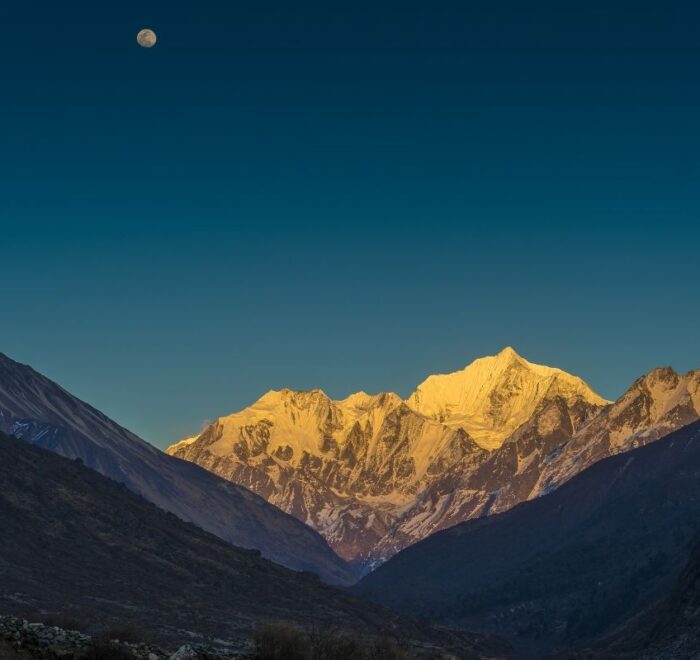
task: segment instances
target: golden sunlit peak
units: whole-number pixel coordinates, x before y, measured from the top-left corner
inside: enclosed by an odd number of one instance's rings
[[[498,353],[498,357],[511,358],[511,357],[516,358],[522,358],[512,346],[506,346]]]

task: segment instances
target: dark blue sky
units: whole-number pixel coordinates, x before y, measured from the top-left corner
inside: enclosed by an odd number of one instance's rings
[[[655,366],[670,364],[680,370],[700,367],[700,269],[698,263],[700,192],[700,7],[696,3],[524,2],[148,2],[8,2],[0,9],[0,240],[3,264],[0,350],[38,369],[160,446],[198,429],[203,421],[245,406],[270,387],[319,388],[338,398],[358,389],[408,392],[428,373],[450,371],[510,343],[527,358],[576,372],[607,397],[617,397],[635,377]],[[135,45],[135,33],[145,25],[158,31],[159,44],[149,51]]]

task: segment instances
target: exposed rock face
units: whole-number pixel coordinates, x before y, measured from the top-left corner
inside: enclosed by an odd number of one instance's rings
[[[321,532],[341,556],[351,560],[362,560],[391,530],[401,509],[412,502],[432,482],[458,461],[465,466],[478,464],[488,454],[460,429],[452,429],[412,411],[396,394],[367,395],[361,392],[341,401],[331,401],[322,391],[301,392],[283,391],[268,393],[247,410],[215,421],[197,438],[171,447],[168,451],[179,457],[195,462],[236,483],[246,486]]]
[[[684,375],[679,375],[670,367],[656,369],[637,380],[627,392],[558,450],[558,454],[545,464],[532,496],[543,494],[557,487],[576,474],[602,458],[624,452],[651,442],[700,418],[700,370],[691,371]]]
[[[596,417],[601,408],[578,397],[570,400],[557,396],[552,399],[543,401],[530,419],[516,430],[499,448],[488,454],[478,464],[466,466],[458,462],[441,478],[431,483],[414,504],[401,515],[392,533],[383,539],[374,550],[375,556],[382,559],[389,557],[407,545],[406,539],[415,542],[435,532],[471,519],[504,511],[521,502],[533,497],[542,471],[557,450],[568,442],[590,420]]]
[[[197,466],[171,457],[153,447],[29,367],[19,364],[0,354],[0,430],[70,458],[80,458],[87,466],[116,481],[124,483],[127,487],[157,505],[235,545],[260,550],[264,556],[288,567],[317,573],[327,582],[345,584],[353,582],[353,576],[344,561],[334,554],[323,538],[293,517],[268,504],[264,499]]]
[[[213,422],[202,434],[173,445],[167,451],[247,487],[321,532],[340,555],[361,565],[364,571],[431,533],[472,518],[501,511],[540,494],[603,457],[655,438],[698,417],[697,377],[679,377],[668,371],[674,385],[678,405],[660,405],[661,389],[652,387],[649,414],[635,414],[632,398],[626,395],[612,407],[578,378],[556,369],[529,363],[508,347],[496,356],[479,359],[458,373],[428,378],[406,401],[391,392],[374,396],[359,393],[335,402],[319,390],[269,392],[248,409]],[[578,447],[588,446],[595,419],[604,427],[616,423],[620,429],[611,443],[599,442],[586,460],[577,455]],[[688,383],[685,399],[681,392],[685,379]]]

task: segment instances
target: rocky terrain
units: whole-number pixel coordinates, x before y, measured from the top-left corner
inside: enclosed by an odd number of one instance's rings
[[[224,480],[195,465],[169,456],[153,447],[29,367],[18,364],[0,353],[0,430],[70,458],[80,458],[86,465],[115,480],[157,505],[237,546],[260,550],[264,556],[290,568],[315,572],[329,583],[348,584],[354,580],[352,573],[319,534],[248,490]]]
[[[337,402],[320,392],[271,391],[244,411],[216,420],[199,435],[174,444],[167,451],[248,488],[322,533],[336,552],[356,566],[361,575],[405,547],[433,533],[469,519],[506,510],[519,503],[547,493],[598,460],[649,442],[700,417],[700,371],[681,376],[669,369],[657,369],[639,380],[613,405],[594,393],[582,380],[557,369],[532,364],[508,347],[496,356],[478,359],[459,373],[428,377],[406,401],[391,392],[372,396],[360,392]]]
[[[26,657],[39,658],[62,658],[66,660],[88,656],[94,653],[96,644],[106,645],[125,657],[131,657],[137,660],[169,660],[174,654],[153,645],[123,641],[116,639],[97,642],[90,636],[77,631],[30,621],[12,616],[0,616],[0,658],[5,659]]]
[[[365,635],[388,635],[409,642],[417,649],[428,648],[460,651],[458,657],[506,656],[509,648],[491,637],[431,628],[324,584],[314,575],[291,571],[261,557],[258,551],[237,548],[159,508],[119,484],[84,466],[80,460],[71,460],[14,438],[0,436],[0,529],[4,530],[0,551],[0,612],[33,611],[39,621],[69,612],[87,630],[103,631],[126,626],[144,627],[155,645],[174,649],[185,643],[223,647],[232,652],[247,650],[256,624],[266,621],[285,621],[305,627],[346,630]]]
[[[361,581],[354,592],[405,612],[422,615],[432,620],[505,636],[520,648],[540,651],[579,646],[610,635],[647,610],[679,583],[679,596],[672,598],[667,619],[690,631],[697,616],[694,562],[678,580],[700,529],[700,422],[695,422],[651,444],[597,462],[548,495],[517,505],[506,512],[463,523],[438,533],[402,551]],[[681,636],[669,632],[669,639],[680,640]]]

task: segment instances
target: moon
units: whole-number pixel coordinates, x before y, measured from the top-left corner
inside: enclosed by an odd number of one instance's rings
[[[137,43],[142,47],[146,48],[150,48],[154,46],[157,41],[157,37],[154,31],[150,29],[143,29],[138,32],[137,37]]]

